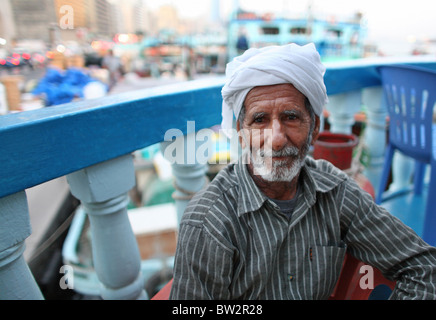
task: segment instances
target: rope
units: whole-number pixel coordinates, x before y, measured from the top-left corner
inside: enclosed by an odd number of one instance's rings
[[[48,237],[44,242],[37,247],[31,257],[27,263],[30,264],[35,260],[60,237],[69,227],[75,214],[75,212],[74,212],[69,215],[55,231],[55,232]]]

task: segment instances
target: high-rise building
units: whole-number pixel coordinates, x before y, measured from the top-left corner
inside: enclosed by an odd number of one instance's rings
[[[70,6],[73,10],[73,20],[74,28],[83,28],[88,27],[89,13],[90,2],[85,0],[54,0],[55,11],[57,17],[57,21],[60,21],[65,13],[63,13],[62,8],[66,6]]]
[[[4,44],[0,44],[0,48],[10,49],[12,42],[16,35],[15,25],[13,22],[13,15],[10,3],[10,0],[3,0],[0,9],[0,38],[5,39],[6,42]]]
[[[108,37],[110,38],[113,34],[110,32],[112,31],[111,26],[111,12],[109,3],[105,0],[89,0],[89,8],[90,12],[89,19],[89,26],[90,32],[94,34],[97,37]]]
[[[175,7],[171,5],[164,5],[159,8],[157,15],[158,21],[158,29],[160,30],[177,31],[177,30],[179,26],[179,18],[178,13]]]
[[[90,2],[86,0],[54,0],[54,4],[56,16],[58,22],[56,31],[58,35],[58,40],[66,41],[71,40],[76,41],[85,40],[86,35],[88,32],[89,27],[90,13]],[[68,22],[69,27],[61,26],[64,22]],[[67,15],[71,16],[71,21],[66,20]]]
[[[154,17],[148,9],[144,2],[140,0],[127,0],[121,1],[113,0],[109,0],[114,9],[114,13],[112,23],[116,28],[117,31],[114,33],[134,33],[141,32],[147,34],[151,34],[156,27],[156,23]]]
[[[10,0],[16,35],[16,39],[20,40],[25,39],[39,39],[49,43],[52,40],[53,36],[53,25],[57,23],[57,19],[53,0]]]
[[[83,40],[85,34],[102,38],[106,37],[110,38],[114,32],[111,21],[111,7],[107,0],[10,0],[12,14],[16,32],[16,37],[18,40],[29,39],[38,39],[52,44],[59,41],[66,40]],[[63,17],[67,14],[72,14],[72,28],[63,28],[61,24]],[[69,6],[73,12],[62,10]]]

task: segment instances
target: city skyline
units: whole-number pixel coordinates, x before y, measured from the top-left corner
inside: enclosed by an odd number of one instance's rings
[[[107,33],[128,32],[142,31],[146,34],[151,35],[156,34],[159,28],[165,28],[165,24],[172,24],[173,28],[177,29],[176,23],[183,26],[176,31],[190,32],[195,29],[199,32],[207,30],[206,25],[214,20],[223,23],[227,22],[232,12],[238,7],[243,10],[259,14],[272,13],[275,17],[298,16],[306,16],[310,4],[315,17],[332,19],[333,17],[339,20],[346,16],[350,16],[359,11],[364,14],[364,19],[368,32],[367,41],[377,45],[389,55],[393,52],[410,51],[410,47],[426,43],[436,46],[436,29],[432,12],[436,9],[436,3],[431,0],[416,0],[412,5],[404,0],[364,0],[345,1],[341,0],[271,0],[267,2],[258,0],[211,0],[199,2],[194,0],[107,0],[111,4],[119,4],[116,17],[110,17],[110,28],[100,27],[95,19],[91,24],[90,32],[102,31]],[[36,32],[43,35],[42,28],[49,28],[36,25],[28,27],[35,15],[28,13],[17,15],[25,18],[15,21],[15,27],[0,26],[0,32],[5,33],[19,34]],[[171,18],[166,18],[162,11],[163,6],[175,8]],[[88,7],[97,0],[86,0],[82,0]],[[41,3],[55,2],[55,0],[49,0]],[[80,14],[77,8],[76,15]],[[70,3],[78,3],[76,0]],[[76,22],[80,21],[77,16]]]
[[[430,40],[436,41],[436,23],[434,19],[434,13],[436,9],[436,2],[432,0],[417,0],[412,3],[405,0],[301,0],[271,0],[267,1],[261,0],[220,0],[220,11],[221,19],[227,19],[238,2],[242,10],[254,12],[260,14],[269,12],[277,16],[287,16],[304,15],[310,3],[314,14],[318,17],[333,17],[340,18],[350,16],[359,11],[363,13],[368,31],[368,41],[376,43],[388,53],[398,50],[408,50],[409,46]],[[181,17],[196,17],[208,15],[211,5],[211,1],[179,0],[145,0],[144,2],[153,9],[165,4],[170,4],[177,8]]]

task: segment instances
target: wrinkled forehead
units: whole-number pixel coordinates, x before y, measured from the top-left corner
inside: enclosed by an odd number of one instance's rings
[[[288,84],[283,84],[263,86],[258,86],[254,87],[249,91],[244,100],[244,105],[246,109],[249,109],[252,104],[257,104],[262,103],[267,104],[270,102],[274,102],[279,100],[284,101],[293,102],[299,104],[304,104],[306,97],[298,90],[291,84],[287,83]]]

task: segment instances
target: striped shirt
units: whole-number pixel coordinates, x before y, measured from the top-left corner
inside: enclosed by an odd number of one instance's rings
[[[274,203],[259,190],[242,161],[229,165],[220,172],[204,191],[197,193],[186,208],[180,227],[174,270],[174,279],[170,299],[324,299],[331,295],[339,276],[346,251],[358,259],[379,269],[389,279],[398,281],[390,298],[403,299],[411,298],[422,299],[436,299],[436,248],[427,245],[408,227],[373,202],[372,198],[344,173],[326,161],[307,158],[300,175],[300,190],[291,219],[287,218]]]

